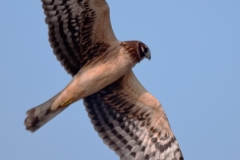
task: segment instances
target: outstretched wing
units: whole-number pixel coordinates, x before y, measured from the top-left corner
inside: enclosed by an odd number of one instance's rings
[[[109,8],[107,2],[104,0],[41,0],[43,9],[46,16],[46,20],[45,20],[48,25],[49,31],[49,40],[53,49],[54,53],[58,59],[70,75],[75,75],[79,70],[83,66],[91,62],[96,58],[102,54],[106,53],[110,46],[112,47],[116,44],[117,40],[114,34],[110,23],[109,12]]]
[[[84,101],[88,114],[95,129],[106,144],[120,156],[124,160],[130,159],[133,160],[183,160],[183,157],[177,141],[169,125],[168,120],[161,105],[151,94],[147,92],[137,79],[131,70],[119,80],[95,94],[85,98]]]

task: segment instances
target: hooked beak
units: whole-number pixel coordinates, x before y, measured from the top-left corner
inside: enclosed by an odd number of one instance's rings
[[[151,56],[150,52],[147,52],[145,55],[146,58],[150,60],[151,60]]]

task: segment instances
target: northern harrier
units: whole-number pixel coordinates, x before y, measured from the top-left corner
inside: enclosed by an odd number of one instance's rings
[[[27,111],[27,117],[24,123],[27,130],[34,132],[45,124],[65,109],[71,104],[83,98],[85,106],[94,128],[105,143],[123,160],[184,160],[177,141],[171,129],[164,111],[159,101],[155,98],[142,86],[133,73],[132,68],[144,58],[150,59],[151,57],[149,48],[143,43],[139,41],[127,41],[121,42],[117,40],[112,30],[109,15],[109,8],[106,0],[42,0],[45,15],[49,30],[49,40],[54,53],[65,69],[73,76],[72,80],[62,91],[46,102],[41,105]]]

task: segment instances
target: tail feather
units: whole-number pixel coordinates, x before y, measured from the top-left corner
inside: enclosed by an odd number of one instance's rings
[[[27,111],[27,117],[24,122],[25,127],[26,125],[26,130],[28,130],[32,132],[34,132],[44,125],[60,113],[65,109],[66,109],[66,107],[57,109],[57,110],[52,111],[51,108],[52,103],[54,102],[56,98],[60,95],[61,92],[60,92],[52,98],[46,102],[38,106]]]

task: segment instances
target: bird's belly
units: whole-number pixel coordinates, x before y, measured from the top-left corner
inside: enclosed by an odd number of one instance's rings
[[[110,84],[114,82],[121,77],[130,69],[131,69],[131,66],[129,65],[120,64],[116,63],[117,64],[109,64],[99,65],[95,67],[81,71],[74,77],[73,82],[72,89],[75,93],[72,93],[76,99],[77,100],[93,94],[97,92]]]

